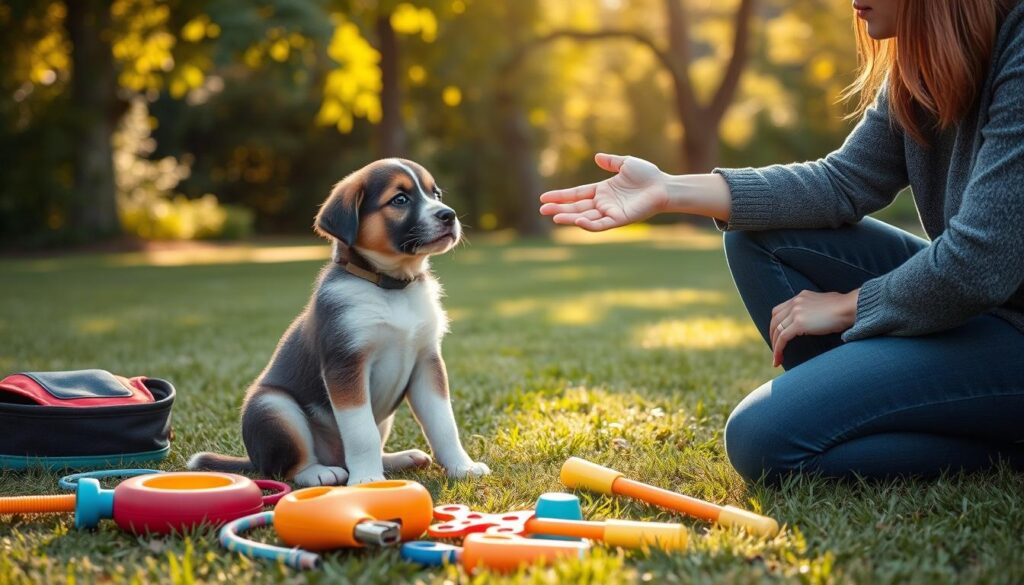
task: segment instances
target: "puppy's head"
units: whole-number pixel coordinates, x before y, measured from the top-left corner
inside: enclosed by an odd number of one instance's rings
[[[383,159],[370,164],[350,175],[337,184],[316,217],[315,228],[320,235],[334,239],[372,259],[382,259],[388,264],[400,264],[406,261],[446,252],[457,243],[461,235],[461,227],[454,210],[442,203],[440,189],[431,175],[419,164],[403,159]]]

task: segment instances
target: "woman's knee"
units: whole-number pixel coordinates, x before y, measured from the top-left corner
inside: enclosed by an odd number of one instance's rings
[[[750,256],[752,252],[756,252],[760,247],[757,235],[757,232],[741,231],[728,231],[723,233],[723,245],[726,257],[730,265],[741,261],[745,258]]]
[[[723,237],[723,244],[727,265],[738,290],[743,298],[748,309],[761,313],[766,307],[763,302],[766,290],[778,288],[785,291],[791,290],[789,284],[782,280],[777,267],[778,263],[771,252],[773,245],[768,241],[772,236],[770,232],[726,231]]]
[[[793,236],[793,230],[780,229],[782,230],[736,230],[724,232],[723,237],[723,244],[727,256],[735,257],[752,254],[762,256],[771,250],[789,241]]]
[[[780,418],[779,413],[773,411],[771,400],[771,381],[749,394],[732,412],[725,426],[724,435],[725,449],[730,462],[739,474],[748,481],[756,481],[761,479],[774,480],[784,473],[800,468],[807,455],[794,447],[791,434],[793,430]]]

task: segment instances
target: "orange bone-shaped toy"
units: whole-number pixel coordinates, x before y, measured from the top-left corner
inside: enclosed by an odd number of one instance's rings
[[[290,546],[319,551],[347,547],[361,547],[368,543],[387,544],[419,538],[427,529],[432,519],[432,500],[428,491],[420,484],[410,481],[393,480],[377,482],[347,487],[315,487],[295,491],[280,500],[274,511],[274,527],[279,537]]]

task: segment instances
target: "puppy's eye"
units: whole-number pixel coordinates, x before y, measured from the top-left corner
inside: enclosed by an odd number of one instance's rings
[[[400,193],[392,199],[391,199],[389,203],[396,206],[402,206],[407,204],[410,202],[410,198],[404,193]]]
[[[440,189],[436,187],[435,187],[433,191],[434,196],[436,200],[441,200],[442,198],[442,193]]]

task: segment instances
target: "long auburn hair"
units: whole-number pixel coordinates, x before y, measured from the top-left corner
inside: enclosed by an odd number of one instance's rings
[[[872,104],[883,83],[888,82],[889,111],[892,119],[919,144],[927,144],[921,114],[937,128],[945,129],[959,121],[974,104],[986,75],[1000,20],[1009,10],[1012,0],[899,0],[895,37],[879,41],[868,36],[866,24],[854,16],[860,73],[843,96],[850,98],[857,96],[858,104],[853,116],[859,115]]]

